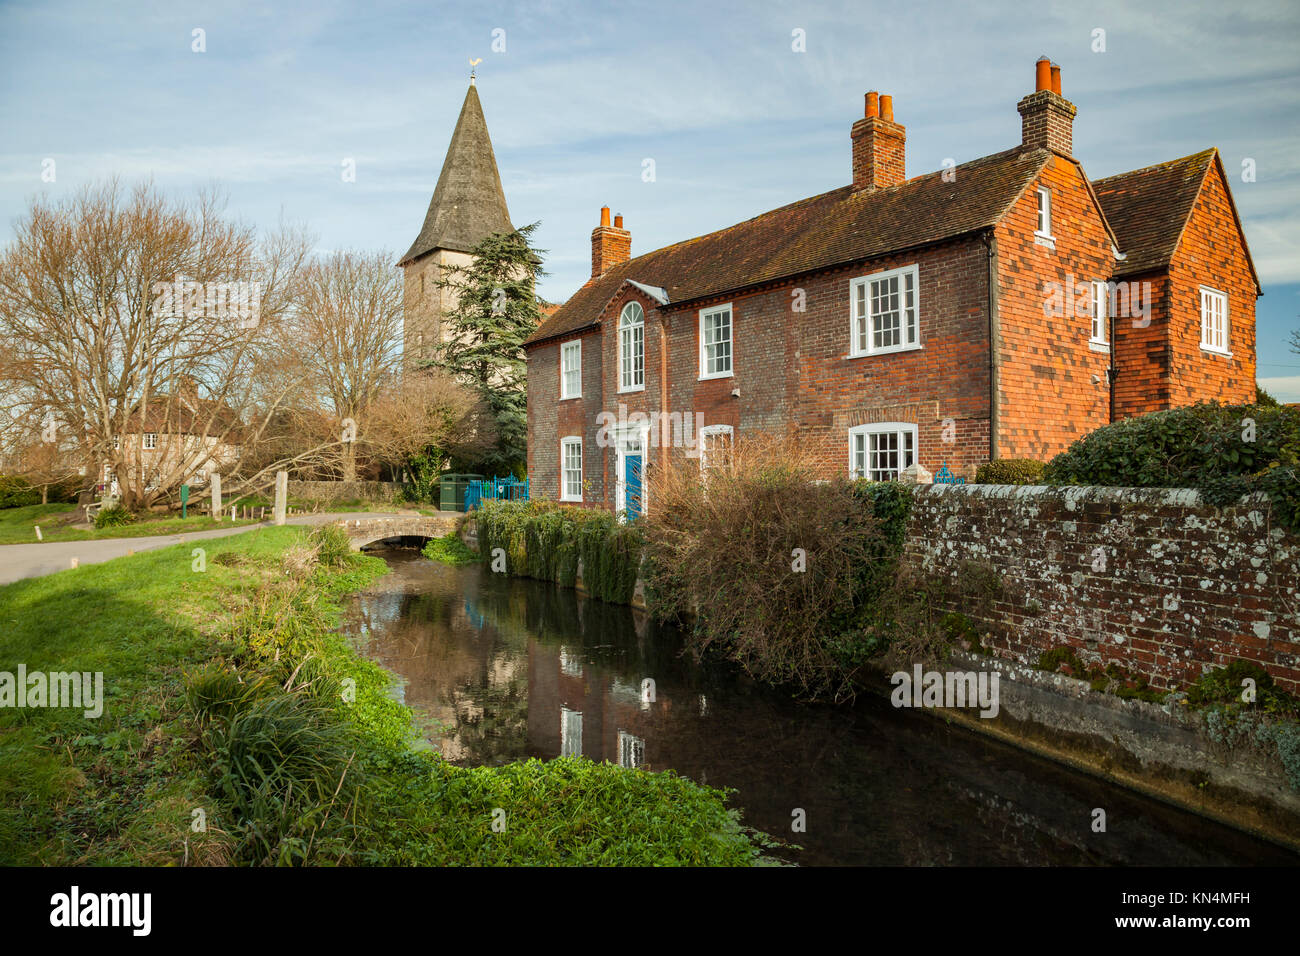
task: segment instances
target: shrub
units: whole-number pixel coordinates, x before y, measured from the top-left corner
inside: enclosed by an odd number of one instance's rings
[[[656,503],[644,519],[650,606],[658,617],[696,614],[692,639],[698,651],[712,649],[739,663],[754,677],[774,684],[791,684],[803,694],[844,696],[851,692],[844,660],[852,655],[852,641],[839,637],[861,618],[864,589],[880,584],[871,565],[885,557],[892,568],[893,546],[865,500],[880,501],[882,511],[906,512],[898,491],[866,492],[845,477],[816,483],[816,459],[793,438],[760,438],[734,444],[731,462],[701,475],[698,462],[686,458],[668,462],[654,477],[649,500]]]
[[[643,545],[639,522],[622,525],[608,512],[539,501],[520,502],[488,501],[475,510],[481,559],[490,566],[498,549],[505,554],[507,574],[552,581],[567,587],[575,585],[578,565],[582,561],[584,589],[593,596],[612,603],[630,603],[641,564]]]
[[[41,503],[41,495],[39,491],[31,487],[27,480],[16,476],[0,476],[0,508],[23,507]]]
[[[100,509],[95,516],[94,525],[96,529],[125,526],[136,522],[137,516],[122,506],[118,505]]]
[[[955,567],[929,572],[905,565],[893,573],[867,607],[860,645],[860,656],[879,656],[886,665],[894,669],[908,669],[917,662],[927,667],[945,661],[954,646],[966,642],[975,653],[987,653],[979,623],[992,617],[993,601],[1007,597],[1003,579],[991,565],[967,558]]]
[[[1044,463],[1031,459],[996,459],[978,467],[975,479],[975,484],[1012,485],[1022,485],[1041,484],[1043,479]]]
[[[1259,405],[1203,404],[1140,416],[1105,426],[1078,440],[1047,464],[1043,480],[1052,485],[1088,484],[1109,486],[1195,488],[1211,503],[1225,506],[1254,491],[1265,494],[1279,523],[1293,532],[1300,532],[1300,409]]]

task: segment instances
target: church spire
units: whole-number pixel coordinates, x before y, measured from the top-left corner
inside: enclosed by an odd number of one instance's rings
[[[404,265],[436,249],[468,252],[489,234],[513,231],[488,131],[475,85],[472,77],[421,231],[398,265]]]

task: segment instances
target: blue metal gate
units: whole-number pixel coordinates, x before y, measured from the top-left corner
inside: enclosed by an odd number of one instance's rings
[[[525,501],[529,500],[529,479],[520,480],[512,476],[472,481],[466,487],[464,500],[466,511],[470,511],[486,500],[500,500]]]

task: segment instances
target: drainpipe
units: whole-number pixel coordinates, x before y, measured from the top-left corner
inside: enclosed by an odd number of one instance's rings
[[[1108,421],[1112,424],[1116,421],[1115,412],[1115,382],[1119,372],[1116,362],[1116,349],[1115,334],[1116,326],[1114,310],[1110,308],[1109,325],[1110,344],[1109,353],[1110,364],[1107,370],[1107,376],[1109,399],[1109,406]]]
[[[669,359],[668,332],[668,317],[659,309],[659,316],[660,344],[660,434],[659,439],[663,456],[667,458],[666,444],[662,441],[668,410],[669,393],[668,378]],[[644,499],[646,478],[644,464],[642,480]],[[646,448],[646,462],[648,465],[649,453],[649,448]]]
[[[1118,376],[1116,330],[1116,306],[1118,301],[1117,284],[1113,278],[1114,269],[1112,269],[1112,280],[1107,283],[1106,302],[1109,330],[1109,366],[1107,370],[1108,398],[1108,422],[1112,424],[1116,421],[1115,394],[1115,382]],[[1117,264],[1124,262],[1128,256],[1123,253],[1112,242],[1112,254]],[[1130,284],[1128,298],[1130,314],[1132,312],[1133,294]]]
[[[988,269],[987,276],[989,331],[989,371],[990,407],[989,411],[990,443],[990,461],[998,458],[998,449],[1000,421],[999,399],[1000,385],[1000,357],[999,348],[1000,326],[998,310],[998,281],[996,233],[992,230],[984,232],[983,240],[988,252]]]

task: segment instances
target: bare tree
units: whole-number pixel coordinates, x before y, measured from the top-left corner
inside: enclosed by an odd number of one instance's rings
[[[0,339],[7,344],[0,356],[0,403],[7,418],[23,431],[46,427],[51,418],[71,436],[89,476],[100,476],[106,464],[121,484],[124,505],[146,508],[216,460],[214,455],[254,444],[297,383],[284,371],[278,348],[296,279],[312,242],[307,235],[287,227],[259,244],[252,228],[225,219],[220,196],[208,190],[189,203],[169,201],[147,182],[126,192],[115,179],[58,204],[36,199],[16,225],[16,238],[0,255]]]
[[[367,440],[371,409],[385,389],[397,383],[401,364],[402,330],[402,279],[391,264],[394,258],[387,250],[376,253],[345,251],[311,263],[302,272],[295,306],[280,346],[291,362],[296,361],[302,370],[303,392],[300,404],[307,409],[325,409],[332,413],[337,423],[342,454],[339,462],[344,480],[356,480],[359,452]]]
[[[435,464],[439,469],[449,457],[476,458],[494,447],[497,439],[490,410],[474,391],[440,369],[432,368],[409,373],[401,382],[392,382],[368,408],[368,426],[363,450],[374,461],[396,469],[432,448],[441,458]]]

